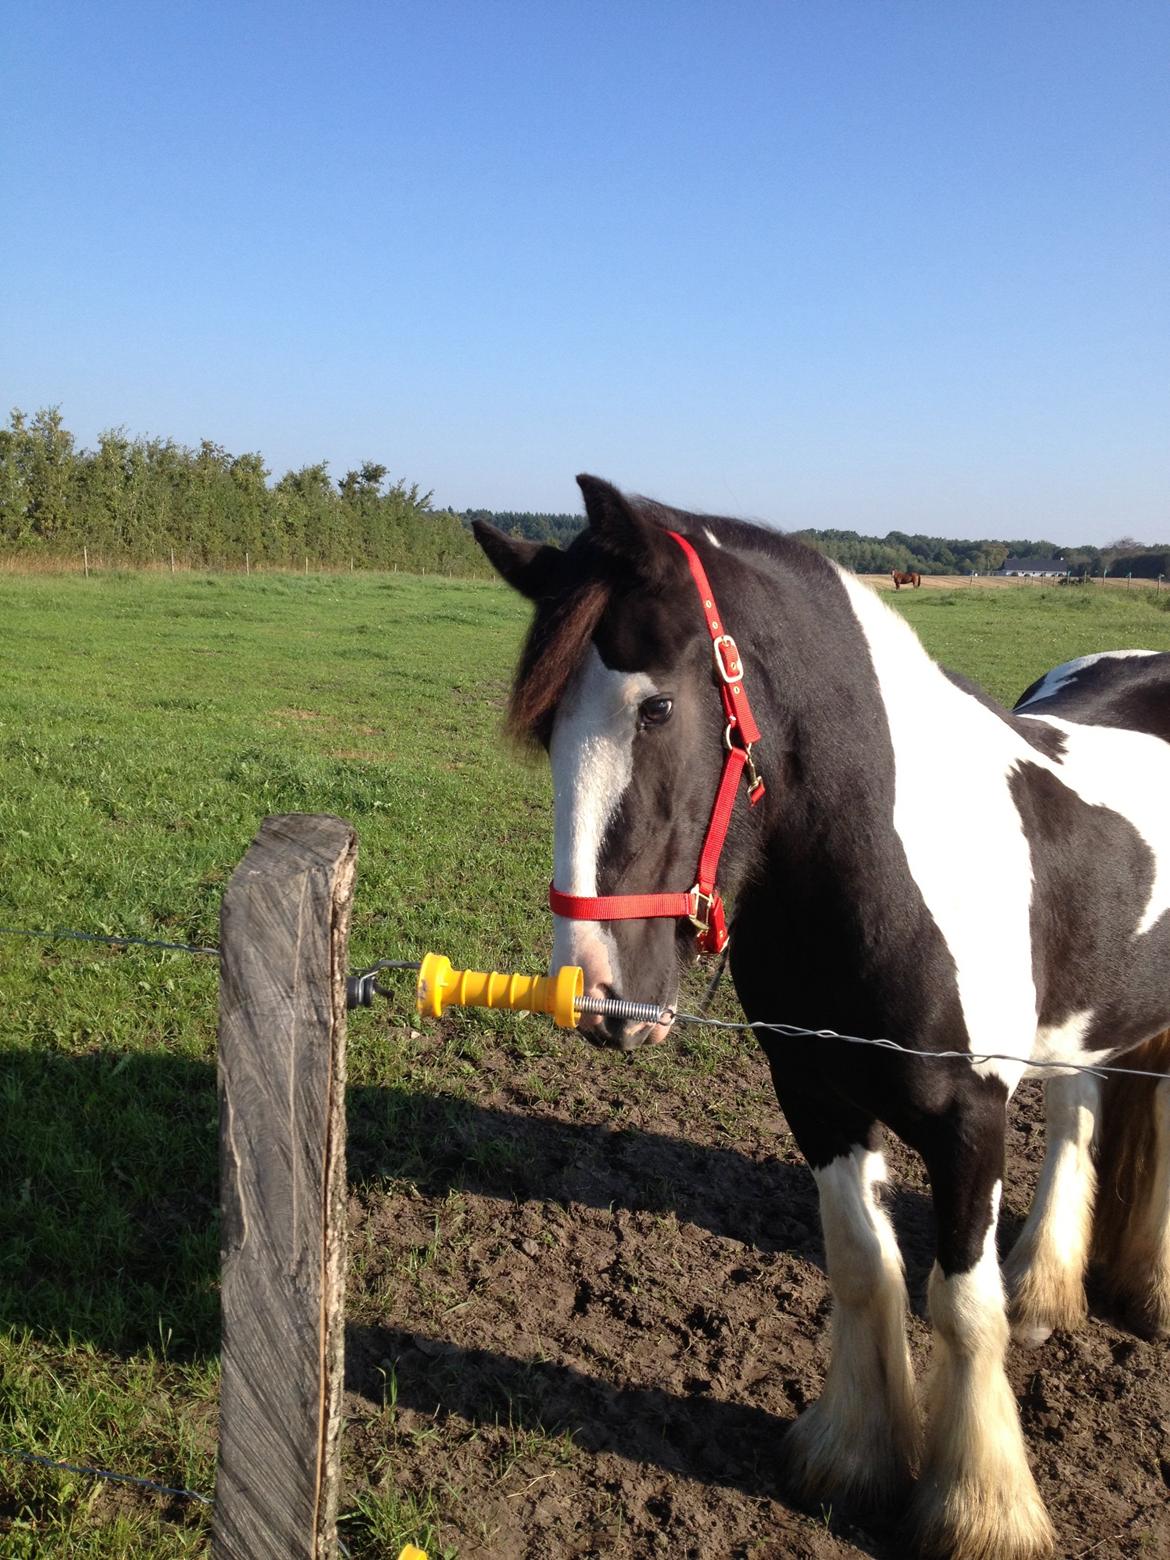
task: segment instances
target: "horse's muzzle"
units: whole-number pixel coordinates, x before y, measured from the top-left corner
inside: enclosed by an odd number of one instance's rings
[[[625,1053],[633,1052],[648,1043],[657,1044],[664,1042],[672,1026],[673,1020],[656,1024],[636,1023],[629,1020],[606,1017],[596,1019],[588,1029],[582,1028],[581,1032],[594,1044],[601,1047],[618,1049]]]

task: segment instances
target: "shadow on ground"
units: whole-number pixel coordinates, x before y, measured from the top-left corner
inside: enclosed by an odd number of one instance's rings
[[[27,1327],[41,1337],[68,1336],[128,1354],[169,1336],[171,1353],[182,1359],[218,1349],[218,1132],[214,1067],[167,1056],[122,1055],[96,1051],[88,1055],[0,1053],[0,1095],[6,1140],[0,1195],[0,1326]],[[350,1181],[368,1193],[410,1184],[429,1197],[457,1189],[492,1198],[667,1214],[765,1253],[786,1250],[820,1263],[821,1249],[813,1183],[805,1168],[660,1134],[486,1107],[452,1095],[358,1087],[348,1092]],[[920,1224],[919,1198],[910,1193],[898,1200],[899,1213]]]

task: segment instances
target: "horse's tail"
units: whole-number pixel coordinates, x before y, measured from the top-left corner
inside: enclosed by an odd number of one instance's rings
[[[1109,1294],[1145,1331],[1170,1333],[1170,1080],[1111,1075],[1103,1082],[1098,1143],[1099,1184],[1093,1232],[1092,1259]],[[1165,1074],[1170,1072],[1170,1033],[1168,1029],[1126,1054],[1118,1061],[1120,1066]]]

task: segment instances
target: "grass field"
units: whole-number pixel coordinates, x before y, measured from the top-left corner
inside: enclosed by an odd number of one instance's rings
[[[70,928],[215,944],[220,891],[266,812],[335,811],[355,823],[361,842],[350,963],[438,949],[471,966],[540,969],[549,928],[542,908],[550,854],[548,778],[502,743],[498,728],[525,613],[518,599],[492,584],[386,576],[163,577],[128,573],[90,578],[0,576],[0,926]],[[212,1491],[217,1363],[214,1035],[216,968],[211,958],[0,937],[0,1079],[6,1127],[0,1212],[0,1446]],[[1170,650],[1168,597],[1147,592],[986,589],[904,591],[893,599],[935,654],[1009,702],[1041,671],[1074,655],[1121,645]],[[0,1458],[0,1555],[19,1557],[144,1557],[204,1553],[206,1508]],[[356,1094],[400,1102],[422,1088],[456,1101],[474,1075],[485,1032],[519,1074],[545,1080],[550,1058],[567,1076],[583,1063],[579,1044],[538,1024],[493,1016],[451,1024],[443,1052],[413,1043],[405,991],[394,1025],[361,1013],[350,1024],[350,1081]],[[376,1469],[350,1455],[347,1539],[356,1554],[381,1555],[411,1536],[444,1549],[442,1491],[406,1503]],[[679,1090],[733,1040],[673,1046],[646,1064]],[[396,1122],[365,1105],[350,1122],[359,1167]],[[621,1059],[588,1052],[588,1068],[617,1071]]]

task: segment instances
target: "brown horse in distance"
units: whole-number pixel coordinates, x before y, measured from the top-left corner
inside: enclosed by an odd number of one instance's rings
[[[916,572],[904,572],[892,569],[891,573],[894,584],[895,590],[899,590],[903,585],[917,588],[921,586],[921,575]]]

